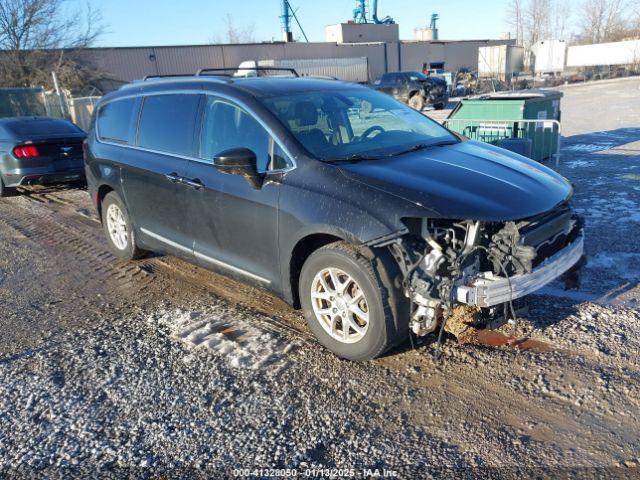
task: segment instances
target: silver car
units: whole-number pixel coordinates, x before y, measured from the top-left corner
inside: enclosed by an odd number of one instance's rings
[[[78,127],[68,120],[45,117],[14,117],[0,119],[0,198],[14,194],[18,186],[37,183],[44,184],[80,181],[84,179],[84,169],[82,143],[87,135]]]

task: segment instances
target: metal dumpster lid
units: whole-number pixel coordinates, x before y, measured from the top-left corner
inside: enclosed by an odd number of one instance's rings
[[[468,100],[476,100],[509,99],[522,100],[538,98],[559,98],[563,96],[562,92],[555,90],[544,90],[533,89],[529,90],[509,91],[495,92],[469,97]]]

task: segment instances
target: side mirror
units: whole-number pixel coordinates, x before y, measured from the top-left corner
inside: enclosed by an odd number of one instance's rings
[[[254,189],[258,189],[262,187],[263,179],[257,170],[257,161],[255,153],[251,150],[246,148],[233,148],[218,153],[214,158],[214,165],[216,169],[222,173],[229,174],[240,175],[244,177]]]

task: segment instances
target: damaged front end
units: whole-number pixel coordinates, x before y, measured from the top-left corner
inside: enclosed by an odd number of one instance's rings
[[[402,272],[401,287],[411,302],[411,330],[420,337],[432,332],[451,315],[455,307],[467,305],[487,320],[501,312],[507,312],[507,304],[513,309],[511,302],[535,291],[564,274],[569,286],[575,286],[583,256],[583,220],[565,203],[551,212],[518,221],[494,222],[445,220],[439,219],[405,219],[408,232],[390,243],[389,247]]]

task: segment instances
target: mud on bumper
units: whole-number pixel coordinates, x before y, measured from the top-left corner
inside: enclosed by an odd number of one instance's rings
[[[485,272],[468,284],[455,286],[454,298],[459,303],[481,307],[488,307],[496,305],[525,296],[541,288],[562,275],[573,267],[582,257],[584,250],[584,239],[582,234],[570,244],[528,273],[509,277],[496,276],[491,272]]]

